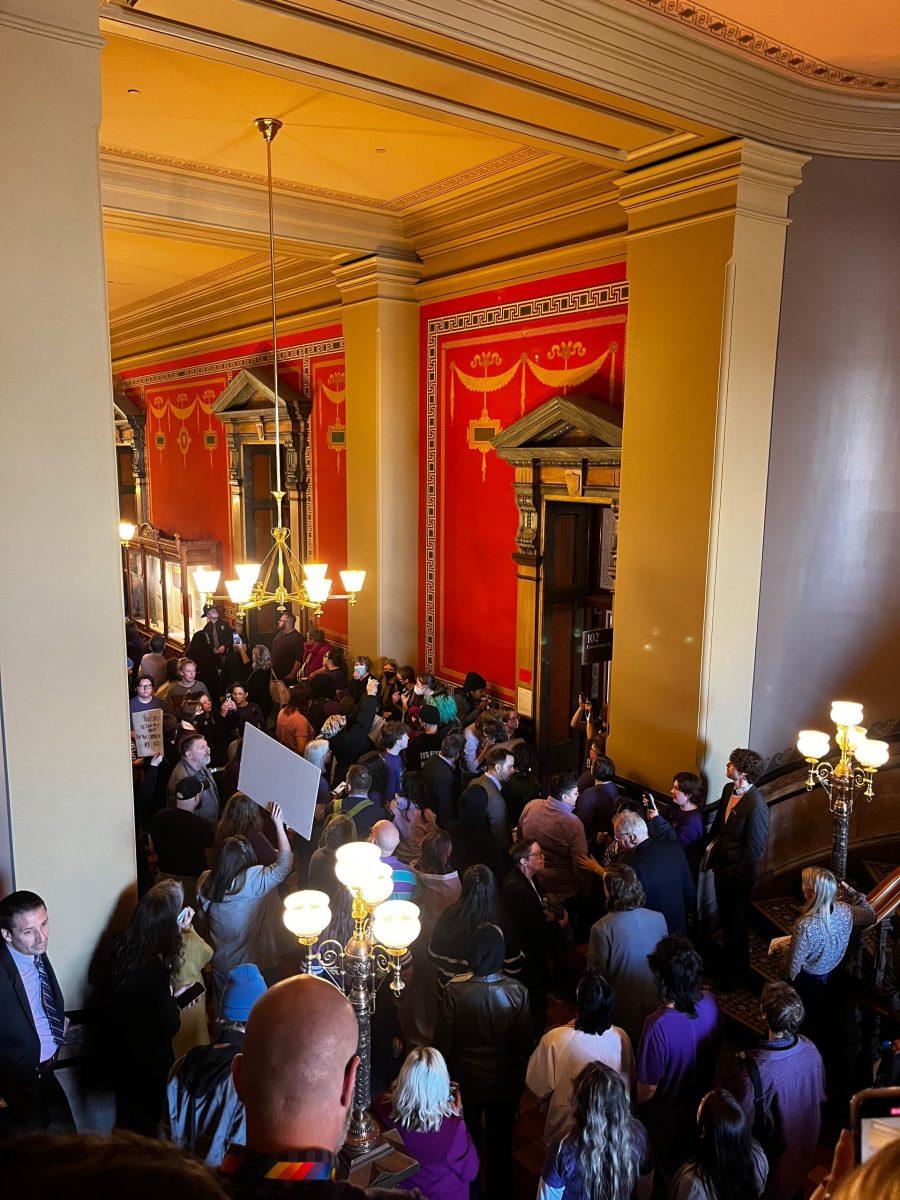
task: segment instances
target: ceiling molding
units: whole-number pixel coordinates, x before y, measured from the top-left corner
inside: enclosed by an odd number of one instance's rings
[[[700,38],[677,23],[648,13],[630,0],[356,0],[346,7],[361,25],[385,18],[608,91],[635,102],[642,102],[689,120],[706,122],[728,132],[807,152],[848,157],[900,159],[900,100],[895,96],[831,88],[760,63],[753,56],[736,54],[711,38]]]
[[[182,299],[187,292],[199,293],[218,286],[225,280],[245,279],[268,267],[268,254],[256,253],[236,262],[225,265],[151,294],[139,300],[110,309],[110,319],[120,322],[125,321],[134,314],[143,314],[167,307],[170,301]]]
[[[530,146],[523,146],[438,179],[411,191],[390,199],[381,199],[361,194],[349,193],[316,185],[273,177],[273,187],[277,193],[297,195],[352,207],[369,209],[378,212],[399,213],[469,187],[474,183],[513,171],[543,157],[543,152]],[[107,160],[138,163],[200,177],[210,177],[245,183],[261,188],[266,188],[266,175],[198,161],[151,153],[130,148],[100,144],[100,155]]]
[[[240,333],[243,341],[247,329],[271,319],[271,285],[267,256],[252,256],[229,267],[223,268],[111,313],[109,326],[112,356],[115,361],[149,353],[171,356],[172,348],[193,340],[208,340],[215,335]],[[333,305],[339,299],[330,263],[311,263],[276,255],[277,289],[280,325],[289,317]]]
[[[494,52],[492,63],[422,41],[411,28],[386,30],[384,23],[362,25],[355,5],[349,18],[335,18],[324,5],[286,5],[274,0],[249,5],[242,0],[219,0],[215,10],[216,30],[201,28],[142,9],[125,8],[111,0],[101,8],[101,30],[112,35],[132,38],[287,78],[301,79],[327,91],[337,92],[504,138],[548,152],[578,157],[610,166],[645,157],[654,147],[686,134],[663,113],[652,112],[644,98],[635,105],[620,102],[620,97],[559,86],[556,81],[525,76],[516,62],[499,63]],[[265,14],[270,44],[264,45],[259,23],[248,23],[248,12]],[[699,129],[695,118],[686,129],[695,136],[715,132]],[[360,34],[370,44],[364,57],[359,55]],[[581,123],[582,133],[573,133],[562,126]],[[504,93],[506,106],[519,112],[503,111],[499,93]],[[317,34],[317,45],[305,33]],[[542,116],[554,110],[556,120]]]
[[[751,55],[767,65],[801,76],[818,84],[881,94],[900,93],[900,78],[877,76],[844,68],[809,55],[793,46],[783,43],[752,27],[745,26],[722,14],[696,5],[692,0],[629,0],[634,4],[662,17],[681,23],[701,36],[712,38],[741,54]]]
[[[230,352],[238,343],[251,345],[257,342],[267,342],[271,337],[271,316],[237,330],[231,329],[211,334],[203,334],[172,344],[162,353],[158,350],[129,350],[113,355],[113,373],[116,378],[123,372],[158,367],[162,364],[176,362],[194,355],[204,355],[215,351]],[[279,339],[341,323],[342,313],[340,302],[336,300],[305,312],[279,319]],[[271,361],[271,350],[257,354],[245,355],[238,359],[213,363],[216,369],[239,369],[250,362],[263,363]],[[171,374],[186,377],[208,373],[212,368],[207,364],[199,364],[193,367],[173,369]],[[161,382],[156,373],[140,382]],[[280,346],[279,357],[284,356]],[[130,380],[125,386],[131,386]]]
[[[0,26],[44,38],[66,42],[93,49],[101,49],[105,41],[95,27],[88,24],[91,15],[89,10],[72,5],[57,4],[59,15],[70,19],[58,21],[45,21],[23,12],[15,12],[6,7],[0,11]],[[84,13],[84,20],[80,24],[71,20]]]
[[[101,154],[101,199],[104,212],[120,217],[143,216],[175,226],[201,226],[230,235],[234,233],[268,235],[268,214],[266,190],[233,180],[196,176],[147,163],[120,160]],[[382,249],[408,254],[409,248],[397,216],[299,196],[279,194],[276,199],[276,230],[280,243],[373,253]]]
[[[594,234],[616,224],[625,225],[624,215],[618,207],[620,198],[612,183],[615,172],[598,172],[583,163],[555,162],[537,165],[525,179],[493,185],[403,219],[403,231],[423,261],[458,249],[475,247],[478,242],[495,242],[509,234],[524,243],[542,228],[555,240],[559,239],[561,221],[581,218],[592,223]],[[617,210],[603,219],[597,216],[600,209]],[[573,225],[569,230],[569,238],[578,238]]]

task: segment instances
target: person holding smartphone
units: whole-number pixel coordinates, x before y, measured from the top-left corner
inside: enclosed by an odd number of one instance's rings
[[[177,997],[191,985],[174,986],[182,953],[182,931],[178,922],[183,893],[178,895],[168,883],[153,886],[137,904],[128,928],[111,942],[100,972],[98,994],[102,1007],[97,1026],[116,1100],[116,1126],[154,1138],[163,1109],[167,1076],[174,1062],[172,1040],[179,1030],[182,1016]]]
[[[438,1050],[430,1047],[419,1047],[411,1051],[402,1066],[391,1090],[376,1099],[375,1112],[384,1125],[397,1131],[403,1147],[419,1165],[417,1173],[403,1182],[411,1188],[416,1187],[431,1200],[469,1200],[469,1185],[478,1177],[479,1161],[474,1142],[463,1118],[459,1086],[451,1081],[445,1060]]]

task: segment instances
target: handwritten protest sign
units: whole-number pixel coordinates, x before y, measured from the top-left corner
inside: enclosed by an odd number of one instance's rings
[[[273,801],[281,806],[285,824],[308,840],[311,833],[321,771],[304,758],[253,726],[249,723],[245,723],[238,788],[264,809]]]
[[[136,712],[131,715],[132,725],[135,735],[136,755],[140,757],[155,757],[163,753],[163,713],[161,709],[151,709],[141,712]]]

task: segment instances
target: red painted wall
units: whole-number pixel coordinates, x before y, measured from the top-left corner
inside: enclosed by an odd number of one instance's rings
[[[233,566],[227,455],[222,424],[208,410],[237,371],[247,367],[271,363],[271,342],[254,342],[160,363],[123,373],[120,378],[130,397],[147,411],[147,448],[151,523],[187,538],[212,538],[221,542],[226,576]],[[279,339],[280,376],[313,398],[310,456],[311,528],[308,546],[293,547],[301,559],[326,560],[336,571],[346,565],[346,456],[329,446],[329,430],[343,425],[343,339],[340,325],[314,330]],[[347,635],[346,603],[326,604],[322,625],[330,635],[345,643]],[[335,575],[335,591],[339,590],[339,576]]]
[[[512,560],[518,518],[513,493],[513,469],[490,450],[482,454],[478,437],[489,438],[553,395],[569,389],[621,408],[627,313],[625,263],[621,263],[429,305],[421,309],[421,444],[423,448],[420,487],[421,560],[420,615],[423,663],[441,677],[459,683],[470,669],[485,675],[492,691],[510,700],[515,696],[516,568]],[[551,377],[556,370],[588,370],[602,358],[595,372],[566,389]]]

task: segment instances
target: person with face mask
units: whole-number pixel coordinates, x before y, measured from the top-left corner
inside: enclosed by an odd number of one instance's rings
[[[352,676],[346,688],[357,704],[366,694],[366,685],[371,676],[372,664],[370,659],[365,656],[357,656],[353,661]]]
[[[389,718],[392,714],[391,694],[395,688],[398,679],[399,665],[396,659],[385,658],[379,680],[380,688],[380,701],[382,713]]]

